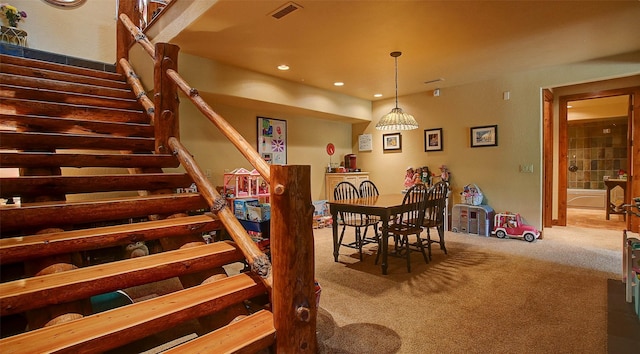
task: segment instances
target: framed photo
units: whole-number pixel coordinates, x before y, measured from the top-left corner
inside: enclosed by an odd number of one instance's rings
[[[257,146],[259,154],[264,160],[270,164],[285,165],[287,162],[287,128],[286,121],[276,119],[261,117],[257,117]]]
[[[359,135],[359,140],[358,138],[359,146],[359,151],[372,151],[372,134],[361,134],[363,135]]]
[[[471,147],[477,147],[498,146],[498,125],[490,125],[486,126],[471,127],[470,130]]]
[[[386,151],[401,150],[401,134],[399,133],[393,133],[391,134],[383,134],[383,150]]]
[[[442,128],[438,128],[436,129],[424,130],[424,136],[425,152],[430,151],[443,151]]]

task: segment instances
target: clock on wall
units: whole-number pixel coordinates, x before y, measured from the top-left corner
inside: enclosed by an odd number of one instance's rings
[[[53,5],[63,7],[73,7],[78,6],[85,2],[87,0],[43,0],[46,2]]]
[[[358,140],[359,144],[359,151],[372,151],[372,135],[370,134],[364,134],[360,135]]]

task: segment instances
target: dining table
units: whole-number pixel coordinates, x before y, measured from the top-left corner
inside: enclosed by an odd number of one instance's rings
[[[332,217],[333,239],[333,249],[334,261],[338,262],[340,244],[338,244],[338,229],[339,225],[338,214],[341,212],[351,212],[364,214],[374,216],[378,216],[382,225],[380,230],[382,241],[378,252],[381,252],[382,260],[381,266],[382,270],[382,274],[386,275],[388,266],[387,259],[388,252],[389,222],[392,216],[399,214],[411,209],[411,204],[403,204],[404,193],[398,193],[396,194],[384,194],[351,199],[337,200],[328,202],[330,211]]]

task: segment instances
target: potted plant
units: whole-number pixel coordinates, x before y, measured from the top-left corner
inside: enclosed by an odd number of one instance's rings
[[[7,4],[0,4],[0,11],[5,17],[10,27],[17,27],[18,23],[23,19],[27,17],[26,11],[20,11],[15,7],[11,5]]]

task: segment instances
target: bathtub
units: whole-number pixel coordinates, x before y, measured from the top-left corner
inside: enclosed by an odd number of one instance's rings
[[[606,191],[597,189],[567,189],[567,207],[582,208],[605,209],[606,201]]]

